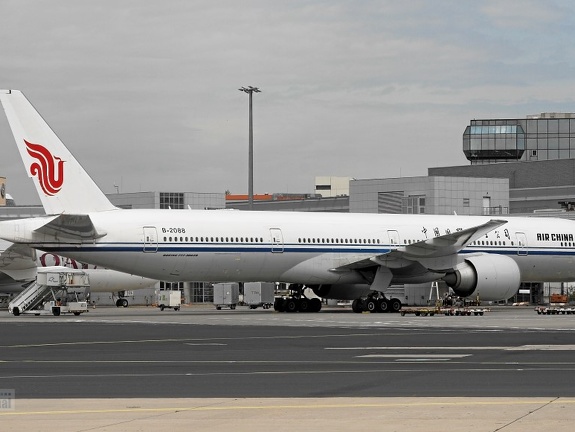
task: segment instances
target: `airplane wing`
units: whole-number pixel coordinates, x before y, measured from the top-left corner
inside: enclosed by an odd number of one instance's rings
[[[392,268],[397,268],[406,267],[417,262],[425,261],[431,259],[437,259],[441,262],[441,258],[455,255],[468,244],[476,240],[498,227],[504,225],[508,221],[493,219],[483,224],[452,233],[428,239],[408,245],[401,246],[385,254],[371,257],[343,265],[331,270],[336,272],[354,270],[377,266],[384,266]]]
[[[92,222],[88,215],[82,215],[60,214],[49,222],[33,231],[52,238],[58,241],[66,240],[68,242],[76,242],[81,243],[82,241],[93,240],[105,236],[106,232],[98,232]]]

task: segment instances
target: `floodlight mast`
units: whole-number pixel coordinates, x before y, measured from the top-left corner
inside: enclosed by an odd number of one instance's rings
[[[249,149],[248,162],[249,166],[248,171],[248,198],[249,210],[253,210],[253,125],[252,102],[252,94],[262,92],[259,88],[251,86],[243,87],[237,90],[247,93],[249,96]]]

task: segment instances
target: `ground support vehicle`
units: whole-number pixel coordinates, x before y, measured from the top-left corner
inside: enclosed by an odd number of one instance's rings
[[[276,312],[319,312],[322,307],[322,303],[320,299],[316,297],[308,297],[305,293],[309,291],[304,285],[298,284],[290,284],[288,288],[288,294],[285,296],[276,297],[273,305]]]
[[[424,308],[402,308],[400,312],[401,316],[404,316],[408,314],[412,314],[416,316],[433,316],[437,314],[441,313],[440,308],[428,308],[422,307]]]
[[[464,307],[460,308],[454,307],[456,308],[442,308],[442,312],[447,316],[470,316],[472,315],[477,316],[481,316],[490,310],[487,308],[474,308]]]
[[[571,307],[556,307],[542,306],[538,306],[534,308],[538,315],[556,315],[575,314],[575,308]]]
[[[260,307],[267,309],[273,306],[275,300],[274,296],[276,287],[275,283],[259,282],[253,282],[249,283],[244,283],[244,302],[251,310]]]
[[[28,284],[25,289],[9,302],[8,308],[9,312],[16,316],[23,314],[45,315],[50,314],[57,316],[67,313],[78,315],[84,312],[88,312],[88,301],[90,294],[89,276],[83,270],[57,266],[39,269],[35,280]]]
[[[217,310],[221,310],[224,306],[234,310],[239,302],[239,283],[218,283],[213,285],[213,303]]]
[[[181,304],[181,292],[178,290],[166,290],[157,292],[157,298],[156,303],[162,312],[166,308],[171,308],[175,311],[180,310]]]
[[[455,316],[481,316],[490,310],[486,308],[474,308],[462,307],[464,308],[454,307],[447,308],[439,307],[424,307],[422,308],[403,308],[400,312],[402,316],[409,314],[413,314],[416,316],[432,316],[436,315]]]

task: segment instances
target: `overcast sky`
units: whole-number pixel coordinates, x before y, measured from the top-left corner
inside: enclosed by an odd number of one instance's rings
[[[263,92],[254,96],[255,193],[313,192],[315,175],[373,178],[426,175],[428,167],[469,164],[462,153],[462,135],[471,118],[515,118],[546,111],[575,112],[575,8],[573,1],[362,1],[176,0],[50,1],[0,0],[0,88],[15,88],[23,91],[105,193],[142,191],[178,191],[247,193],[248,141],[248,95],[237,90],[242,86],[258,86]],[[7,189],[19,204],[39,204],[32,182],[28,179],[2,111],[0,121],[0,176],[7,176]]]

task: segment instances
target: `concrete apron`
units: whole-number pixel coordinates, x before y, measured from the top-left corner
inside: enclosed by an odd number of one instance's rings
[[[93,430],[102,431],[176,431],[212,432],[221,431],[248,432],[317,431],[402,431],[419,430],[443,432],[447,430],[521,432],[551,430],[555,432],[572,431],[575,423],[575,398],[338,398],[306,399],[299,398],[239,399],[56,399],[16,399],[10,410],[0,409],[1,431],[56,431],[60,432]]]

